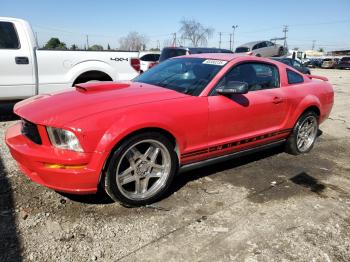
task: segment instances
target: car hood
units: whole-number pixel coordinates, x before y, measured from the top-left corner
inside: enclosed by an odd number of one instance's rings
[[[20,102],[15,105],[14,112],[21,117],[26,119],[34,123],[48,126],[61,127],[70,122],[101,112],[137,105],[178,98],[186,97],[188,96],[168,89],[146,84],[134,82],[112,83],[114,82],[102,82],[100,83],[95,83],[81,84],[70,90],[49,94],[35,96]]]

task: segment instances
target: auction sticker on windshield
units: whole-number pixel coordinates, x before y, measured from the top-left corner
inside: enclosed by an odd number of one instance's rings
[[[208,59],[204,61],[203,60],[203,64],[208,64],[213,65],[224,66],[227,62],[228,61],[220,60],[214,60]]]

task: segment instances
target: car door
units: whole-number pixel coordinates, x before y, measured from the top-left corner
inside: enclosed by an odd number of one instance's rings
[[[266,41],[267,45],[268,53],[269,53],[269,57],[278,56],[278,49],[277,45],[269,41]]]
[[[264,57],[268,57],[270,56],[269,47],[267,45],[266,41],[262,41],[264,42],[261,42],[259,46],[260,46],[260,47],[259,51],[261,56]]]
[[[33,63],[33,59],[31,59],[31,51],[27,43],[21,43],[19,39],[26,39],[24,28],[18,27],[17,29],[14,23],[0,20],[0,95],[0,99],[21,98],[32,96],[35,92],[35,83]]]
[[[257,62],[241,63],[233,67],[217,84],[216,88],[226,84],[230,81],[247,82],[250,90],[247,94],[237,94],[229,96],[225,96],[216,94],[214,89],[208,98],[209,112],[209,125],[208,129],[209,147],[209,151],[213,156],[223,154],[237,149],[254,146],[271,141],[277,140],[287,135],[287,130],[283,129],[288,110],[288,103],[283,88],[280,88],[279,72],[277,67],[271,64]]]

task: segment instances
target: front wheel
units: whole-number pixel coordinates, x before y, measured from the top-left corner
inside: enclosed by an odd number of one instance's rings
[[[286,143],[286,152],[291,153],[289,154],[297,155],[308,152],[312,149],[317,136],[318,130],[318,117],[316,113],[311,111],[305,113],[299,118],[290,135]]]
[[[145,133],[136,135],[125,140],[114,152],[110,160],[105,179],[105,190],[112,199],[121,203],[127,206],[140,206],[150,204],[160,199],[168,189],[177,170],[178,164],[177,156],[174,150],[174,145],[162,134],[154,132],[147,132]]]

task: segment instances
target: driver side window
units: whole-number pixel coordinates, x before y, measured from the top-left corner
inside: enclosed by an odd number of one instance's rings
[[[262,63],[256,62],[251,63],[244,63],[233,67],[219,82],[216,88],[221,88],[227,85],[231,82],[244,82],[248,84],[249,92],[275,88],[279,88],[279,75],[277,67],[273,65]]]

